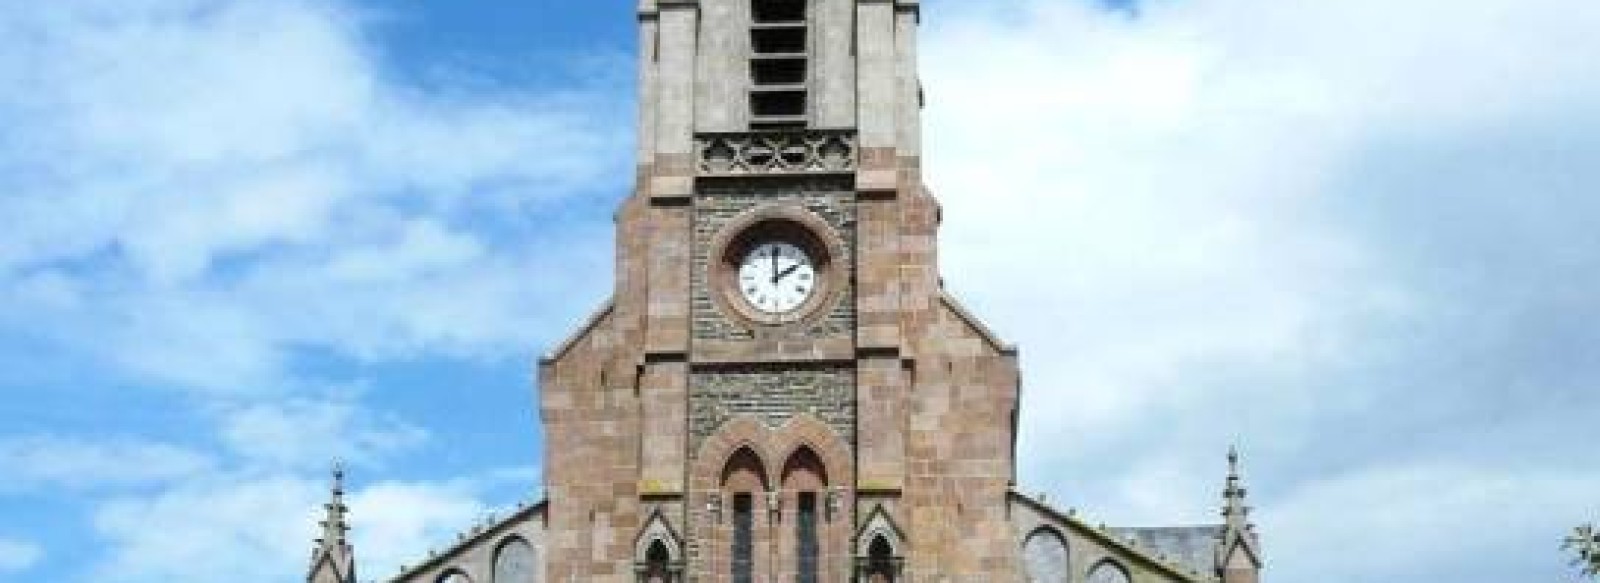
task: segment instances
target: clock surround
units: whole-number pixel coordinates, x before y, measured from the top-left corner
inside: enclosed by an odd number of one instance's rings
[[[807,324],[826,313],[847,286],[840,264],[844,246],[835,229],[820,217],[801,207],[773,204],[753,209],[728,222],[711,242],[713,260],[708,265],[712,294],[719,309],[739,324],[757,333]],[[773,243],[793,246],[809,258],[814,275],[813,284],[808,296],[792,309],[779,312],[769,312],[754,305],[745,297],[740,280],[740,266],[754,249]]]

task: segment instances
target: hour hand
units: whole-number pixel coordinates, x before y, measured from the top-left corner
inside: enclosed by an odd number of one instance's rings
[[[778,274],[774,283],[784,278],[798,270],[802,265],[798,263],[789,267]]]

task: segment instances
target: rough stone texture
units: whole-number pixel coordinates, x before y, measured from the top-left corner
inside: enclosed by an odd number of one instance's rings
[[[731,418],[747,415],[757,418],[770,428],[777,428],[799,414],[809,414],[824,422],[847,442],[853,441],[855,420],[854,403],[854,372],[849,367],[825,363],[806,365],[768,364],[710,368],[696,371],[691,375],[690,420],[692,431],[691,449],[697,449],[702,441]]]
[[[814,14],[817,23],[811,30],[812,78],[810,84],[815,105],[813,111],[816,128],[854,128],[856,112],[856,82],[854,52],[854,34],[855,0],[815,0]]]
[[[896,138],[895,128],[899,108],[912,105],[899,102],[895,85],[900,73],[896,61],[896,37],[894,23],[894,4],[887,2],[860,2],[857,7],[856,65],[857,79],[857,125],[864,147],[893,147]]]
[[[693,337],[698,340],[720,340],[749,341],[756,339],[757,330],[736,320],[716,305],[709,267],[714,258],[713,239],[740,215],[761,206],[778,205],[803,209],[822,219],[836,231],[844,245],[843,257],[832,258],[844,268],[844,282],[853,281],[855,208],[847,183],[823,178],[819,179],[766,179],[724,180],[701,186],[695,201],[693,273]],[[826,309],[826,315],[802,327],[765,330],[767,337],[816,339],[849,337],[854,331],[853,286],[846,285]]]
[[[696,108],[695,127],[697,132],[720,132],[741,131],[749,129],[749,117],[747,93],[751,85],[749,77],[750,29],[750,2],[746,0],[703,0],[699,3],[702,23],[698,37],[697,71],[695,76],[696,94]]]
[[[937,297],[902,303],[902,309],[919,308],[907,328],[915,348],[905,352],[917,355],[910,372],[913,380],[903,408],[905,425],[889,425],[861,431],[905,431],[905,469],[901,524],[905,525],[910,541],[906,575],[916,581],[947,575],[959,581],[1014,580],[1020,576],[1020,539],[1012,532],[1004,499],[1014,476],[1012,419],[1017,395],[1015,360],[1012,355],[964,318],[947,298]],[[917,290],[915,281],[902,284]]]
[[[918,158],[921,154],[921,111],[922,89],[920,77],[914,74],[897,75],[898,102],[896,125],[899,156],[903,158]],[[896,14],[896,55],[898,71],[918,71],[917,52],[917,37],[920,15],[917,9],[900,6]]]

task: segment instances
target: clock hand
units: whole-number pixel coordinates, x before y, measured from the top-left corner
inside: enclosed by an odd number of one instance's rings
[[[784,278],[798,270],[803,265],[797,262],[796,264],[784,270],[777,275],[778,281]]]
[[[778,266],[778,247],[773,246],[770,255],[772,271],[772,276],[771,283],[775,285],[778,283],[780,277],[778,274],[779,271]]]

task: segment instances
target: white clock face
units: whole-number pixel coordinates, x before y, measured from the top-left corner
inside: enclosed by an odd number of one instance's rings
[[[737,283],[742,295],[748,303],[759,311],[770,314],[781,314],[790,312],[802,306],[816,290],[818,274],[811,258],[798,246],[783,242],[770,242],[756,245],[745,257],[739,266]]]

